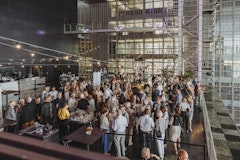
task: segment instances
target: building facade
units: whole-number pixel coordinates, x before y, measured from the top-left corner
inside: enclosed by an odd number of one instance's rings
[[[215,88],[228,108],[230,113],[237,124],[240,124],[240,107],[238,106],[240,99],[240,88],[239,73],[240,64],[238,52],[239,52],[239,17],[239,9],[240,1],[236,0],[141,0],[107,0],[100,3],[87,3],[81,0],[78,0],[78,24],[64,24],[64,34],[78,34],[79,42],[79,52],[77,53],[79,57],[79,73],[85,75],[89,75],[94,71],[98,71],[105,68],[111,73],[135,75],[139,76],[143,79],[147,79],[153,74],[162,74],[167,73],[167,76],[180,74],[184,75],[185,72],[192,71],[196,73],[203,84]]]

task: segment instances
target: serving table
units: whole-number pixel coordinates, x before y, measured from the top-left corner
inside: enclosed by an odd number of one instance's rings
[[[34,125],[29,127],[25,129],[20,130],[19,132],[20,134],[35,138],[40,139],[44,141],[52,142],[56,142],[57,144],[59,137],[59,129],[55,128],[48,132],[44,132],[44,129],[45,125],[39,124],[38,125]]]
[[[84,126],[83,126],[67,136],[66,139],[69,140],[74,141],[72,142],[77,142],[82,143],[87,145],[87,149],[89,152],[90,148],[90,145],[92,145],[101,137],[102,137],[103,134],[105,134],[105,131],[100,129],[101,128],[96,127],[92,127],[92,129],[91,134],[88,133],[87,128],[88,126],[86,125]]]

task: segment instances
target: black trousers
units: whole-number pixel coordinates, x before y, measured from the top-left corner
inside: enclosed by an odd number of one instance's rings
[[[65,120],[59,120],[59,139],[60,141],[64,139],[64,137],[68,135],[69,133],[69,120],[67,119]]]

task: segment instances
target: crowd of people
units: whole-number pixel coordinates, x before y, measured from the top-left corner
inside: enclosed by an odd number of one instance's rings
[[[59,128],[59,137],[61,141],[65,136],[69,134],[69,125],[70,113],[79,109],[84,110],[89,113],[92,112],[95,116],[94,123],[107,132],[102,136],[103,153],[110,154],[113,146],[116,152],[116,156],[121,157],[126,157],[126,147],[133,145],[133,134],[140,134],[142,141],[141,143],[143,148],[146,147],[152,152],[152,147],[156,141],[158,154],[155,156],[162,160],[165,155],[166,136],[169,132],[170,139],[173,143],[175,154],[178,154],[181,140],[180,136],[183,132],[189,135],[192,131],[192,120],[195,106],[200,106],[199,102],[200,100],[199,95],[202,88],[200,82],[195,79],[188,79],[178,76],[166,79],[160,75],[152,76],[152,83],[147,80],[142,81],[134,76],[130,78],[120,79],[116,76],[111,79],[105,79],[100,86],[92,86],[91,82],[84,81],[80,82],[75,80],[70,83],[66,82],[62,91],[57,91],[55,87],[46,86],[42,92],[42,95],[33,99],[29,97],[26,99],[20,99],[18,103],[14,101],[10,102],[5,114],[6,119],[16,120],[18,124],[11,128],[15,133],[21,129],[29,127],[35,123],[49,124]]]

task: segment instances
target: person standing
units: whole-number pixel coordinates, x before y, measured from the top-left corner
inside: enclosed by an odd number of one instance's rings
[[[154,128],[155,124],[154,126],[154,121],[152,117],[150,117],[151,111],[149,108],[145,108],[144,114],[141,116],[140,117],[137,122],[136,127],[137,132],[140,127],[140,129],[143,139],[143,147],[148,147],[151,151],[152,139],[152,132]]]
[[[59,130],[59,140],[62,141],[64,140],[64,137],[68,135],[69,131],[69,125],[70,121],[69,123],[70,114],[68,109],[68,105],[66,102],[65,105],[61,108],[58,110],[58,115],[57,113],[58,118]]]
[[[42,92],[41,97],[43,101],[45,96],[46,95],[49,93],[50,89],[50,87],[49,86],[45,86],[43,91]]]
[[[17,119],[17,113],[15,109],[15,108],[17,105],[16,101],[12,101],[10,102],[5,114],[5,118],[9,120],[13,120],[16,121]]]
[[[53,102],[54,105],[56,109],[58,109],[62,108],[65,104],[67,102],[62,94],[62,92],[58,92],[57,97]]]
[[[80,100],[78,102],[77,108],[81,109],[79,110],[83,110],[87,111],[89,107],[89,103],[87,99],[85,97],[83,93],[81,93],[80,96]]]
[[[34,124],[37,114],[36,110],[35,105],[32,101],[32,99],[33,98],[29,97],[26,99],[26,103],[23,107],[20,115],[20,128],[22,129],[27,128],[33,125],[34,125]]]
[[[181,112],[181,116],[183,119],[183,126],[182,126],[183,128],[185,124],[186,131],[189,132],[190,128],[189,130],[189,124],[188,126],[189,122],[189,113],[191,109],[189,103],[187,102],[187,98],[183,98],[183,100],[181,104],[180,103]]]
[[[109,154],[110,148],[111,150],[110,141],[110,134],[109,136],[110,123],[108,117],[109,111],[105,106],[102,110],[102,114],[100,118],[100,129],[104,130],[107,132],[102,136],[102,140],[103,150],[105,154]]]
[[[114,121],[112,127],[112,128],[115,133],[114,137],[114,141],[116,148],[117,156],[120,157],[122,156],[125,157],[125,143],[126,135],[125,137],[126,131],[126,127],[128,127],[128,123],[126,118],[122,115],[122,111],[120,109],[118,112],[118,116]]]
[[[174,146],[175,154],[179,153],[177,151],[177,147],[180,148],[180,142],[181,128],[183,123],[182,121],[182,117],[180,116],[179,115],[181,111],[180,112],[180,108],[175,108],[174,113],[174,114],[171,118],[169,124],[170,128],[169,129],[170,136],[170,140],[174,142]],[[178,147],[177,145],[178,142]]]
[[[163,119],[163,114],[161,110],[158,110],[156,114],[157,119],[156,120],[155,122],[156,126],[156,133],[160,133],[158,134],[156,134],[156,141],[159,155],[161,159],[162,160],[164,159],[164,153],[165,155],[164,148],[164,142],[165,136],[166,124],[165,124],[166,122],[164,118]]]
[[[53,102],[57,97],[58,91],[57,91],[55,86],[52,86],[51,89],[52,90],[48,93],[51,95],[52,99]]]
[[[17,110],[15,108],[17,105],[16,101],[12,101],[10,102],[5,114],[5,118],[9,120],[17,121]],[[10,132],[14,132],[16,124],[17,124],[17,122],[13,124],[8,127],[8,131]]]
[[[71,93],[71,95],[68,101],[68,105],[69,109],[70,112],[74,112],[76,108],[77,102],[76,98],[74,97],[76,97],[75,93]]]
[[[41,112],[41,116],[42,124],[46,125],[48,123],[52,125],[53,125],[56,114],[56,109],[54,105],[51,101],[51,97],[50,95],[46,95],[44,98],[43,106],[42,107]]]

